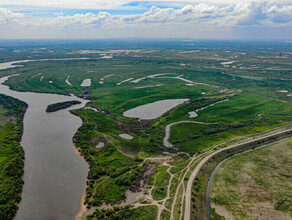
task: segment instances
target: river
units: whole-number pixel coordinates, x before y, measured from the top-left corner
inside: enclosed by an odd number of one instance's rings
[[[86,186],[86,180],[88,172],[88,164],[79,156],[75,152],[72,139],[77,130],[82,124],[82,120],[78,117],[71,114],[68,110],[83,108],[88,101],[72,96],[68,96],[52,94],[13,91],[7,86],[2,84],[10,77],[2,77],[0,80],[0,93],[16,98],[27,103],[28,108],[24,116],[24,126],[21,144],[25,152],[24,183],[21,202],[15,219],[20,220],[35,220],[39,219],[46,220],[70,220],[74,219],[80,209],[81,198]],[[46,113],[45,109],[50,104],[66,101],[77,100],[83,102],[66,109],[51,113]]]

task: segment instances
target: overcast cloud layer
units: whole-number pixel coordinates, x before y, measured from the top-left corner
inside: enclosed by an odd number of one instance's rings
[[[140,1],[133,2],[126,0],[85,0],[81,1],[71,0],[49,0],[45,1],[29,0],[1,0],[0,7],[0,38],[101,38],[124,37],[167,37],[210,38],[271,39],[292,39],[292,2],[284,0],[274,1],[253,1],[247,0],[243,1],[225,0],[220,1],[210,0],[202,2],[194,0],[187,3],[183,1]],[[66,8],[74,9],[78,12],[72,15],[64,15],[61,10]],[[46,16],[42,14],[46,10],[55,10],[54,16]],[[78,9],[99,9],[99,12],[94,13],[83,10],[79,12]],[[113,10],[118,10],[120,13],[112,13]],[[37,10],[42,13],[36,15]],[[35,11],[31,14],[29,11]]]

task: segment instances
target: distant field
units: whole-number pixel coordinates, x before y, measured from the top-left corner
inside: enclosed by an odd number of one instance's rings
[[[292,166],[291,160],[292,154],[292,140],[287,140],[237,156],[225,162],[219,169],[216,174],[212,184],[211,195],[212,206],[218,214],[229,219],[233,218],[238,219],[292,219],[292,178],[291,174]]]
[[[113,59],[100,59],[100,54],[70,54],[75,58],[87,57],[91,59],[83,60],[51,61],[25,63],[21,69],[22,74],[7,81],[14,89],[26,91],[49,92],[65,94],[73,93],[77,95],[86,95],[91,101],[88,105],[108,112],[118,119],[124,122],[131,122],[136,120],[127,118],[121,116],[124,111],[143,104],[163,99],[178,98],[190,98],[190,102],[174,109],[149,126],[138,129],[130,130],[135,133],[143,132],[145,139],[140,136],[137,145],[145,145],[137,148],[155,153],[159,153],[164,131],[164,126],[174,121],[188,119],[188,112],[221,99],[229,98],[230,100],[198,113],[199,116],[191,120],[211,123],[215,125],[205,126],[204,130],[201,129],[202,125],[190,124],[180,124],[173,127],[170,140],[181,150],[192,153],[201,151],[210,146],[240,135],[245,135],[250,133],[269,129],[292,120],[290,96],[292,82],[289,77],[287,70],[277,70],[273,76],[286,80],[262,80],[248,79],[221,73],[240,74],[251,76],[258,75],[262,77],[271,77],[268,70],[264,73],[258,67],[251,70],[239,68],[244,64],[262,66],[262,59],[266,59],[265,65],[272,69],[274,63],[279,61],[278,54],[259,51],[247,51],[243,52],[233,51],[227,53],[221,50],[213,51],[205,51],[190,53],[180,50],[172,51],[164,49],[158,50],[152,53],[143,53],[148,49],[144,49],[139,51],[135,50],[128,52],[103,51],[113,55]],[[277,65],[287,66],[292,58],[286,54]],[[91,79],[91,86],[82,88],[81,84],[84,79]],[[236,60],[232,65],[223,65],[225,60]],[[179,76],[188,81],[192,81],[195,86],[190,86],[188,82],[175,78]],[[17,68],[5,71],[9,73],[18,73]],[[126,123],[124,127],[132,127]],[[253,59],[248,58],[254,55]]]

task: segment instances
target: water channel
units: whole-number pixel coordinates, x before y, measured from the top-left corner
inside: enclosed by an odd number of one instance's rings
[[[68,96],[53,94],[26,92],[19,92],[8,89],[9,87],[2,84],[10,77],[2,77],[0,80],[0,93],[23,101],[28,104],[28,108],[24,116],[24,126],[21,144],[25,152],[24,183],[21,202],[15,219],[20,220],[35,220],[39,219],[46,220],[58,219],[63,220],[70,220],[74,219],[80,209],[82,195],[85,189],[88,170],[88,165],[75,151],[73,147],[73,137],[77,130],[82,125],[82,120],[68,111],[84,107],[88,101],[72,96]],[[70,108],[51,113],[46,113],[45,109],[50,104],[66,101],[77,100],[82,104],[72,106]]]

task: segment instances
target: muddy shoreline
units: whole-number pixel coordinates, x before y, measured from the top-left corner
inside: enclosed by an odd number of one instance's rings
[[[84,214],[88,211],[87,207],[85,203],[86,193],[86,189],[88,186],[88,178],[87,176],[86,185],[86,186],[83,193],[80,203],[80,209],[75,218],[75,220],[81,220]],[[83,155],[76,146],[74,142],[74,137],[73,139],[73,147],[76,154],[77,155],[83,158],[88,165],[88,174],[90,170],[90,165]],[[78,131],[77,131],[75,135],[74,136],[76,135]]]

